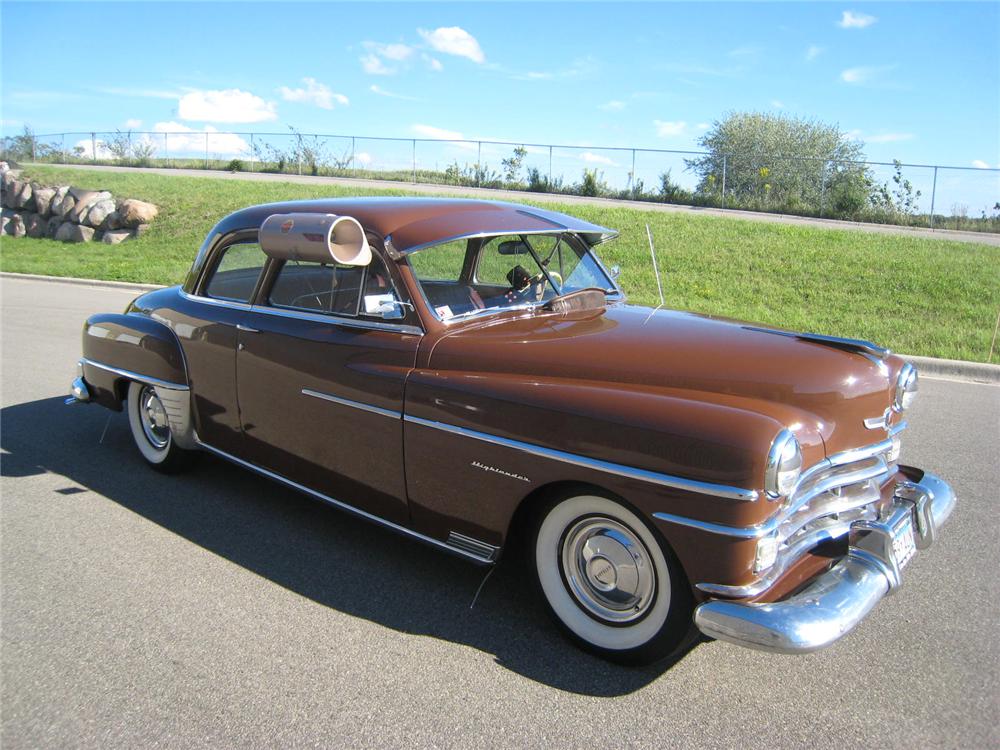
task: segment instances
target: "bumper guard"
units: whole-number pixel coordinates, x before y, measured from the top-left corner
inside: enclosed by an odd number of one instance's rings
[[[897,486],[890,512],[878,521],[858,521],[851,525],[848,554],[830,570],[816,578],[806,589],[783,601],[762,604],[712,600],[701,605],[695,610],[695,623],[701,632],[713,638],[764,651],[787,654],[812,652],[828,646],[851,631],[883,597],[898,588],[901,582],[900,570],[913,552],[898,549],[898,530],[908,522],[912,523],[914,544],[918,551],[929,547],[954,508],[956,496],[948,484],[934,475],[925,474],[918,483],[905,481]]]

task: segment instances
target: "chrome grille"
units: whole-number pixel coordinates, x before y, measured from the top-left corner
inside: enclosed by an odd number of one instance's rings
[[[849,532],[851,523],[860,520],[873,520],[877,518],[876,506],[881,498],[882,487],[897,473],[897,465],[890,461],[893,444],[891,438],[879,443],[833,455],[813,466],[805,472],[776,515],[760,528],[754,536],[758,538],[774,534],[778,544],[777,560],[754,583],[744,586],[730,586],[718,584],[699,584],[698,588],[710,593],[736,597],[754,596],[766,590],[804,554],[823,542],[843,537]],[[903,429],[905,422],[893,431],[894,435]]]

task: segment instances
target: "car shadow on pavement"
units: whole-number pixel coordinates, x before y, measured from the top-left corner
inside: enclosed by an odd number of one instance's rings
[[[484,585],[474,608],[469,606],[488,569],[475,566],[311,499],[271,481],[207,455],[187,474],[165,477],[146,466],[133,446],[125,416],[91,406],[65,406],[61,397],[8,406],[0,411],[3,477],[25,477],[50,473],[67,478],[70,485],[53,490],[63,496],[89,490],[264,578],[324,606],[403,632],[463,644],[494,655],[497,664],[530,679],[569,692],[601,697],[623,695],[639,689],[661,676],[677,659],[646,668],[621,668],[582,652],[564,640],[529,592],[524,567],[512,561],[500,564]]]

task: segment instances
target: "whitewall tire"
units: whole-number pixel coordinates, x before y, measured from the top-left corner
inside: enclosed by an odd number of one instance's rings
[[[538,587],[552,617],[573,640],[588,650],[611,660],[632,664],[651,662],[666,657],[679,647],[691,630],[692,601],[690,591],[675,557],[657,535],[637,514],[621,503],[596,494],[576,494],[554,498],[540,513],[530,552]]]
[[[171,474],[186,467],[194,453],[180,448],[176,445],[171,433],[166,411],[155,390],[152,386],[134,381],[130,383],[126,399],[129,422],[133,439],[141,455],[155,469]]]

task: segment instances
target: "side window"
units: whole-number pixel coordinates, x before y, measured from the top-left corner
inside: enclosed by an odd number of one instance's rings
[[[503,236],[489,239],[481,248],[476,268],[475,281],[480,284],[498,286],[506,288],[510,286],[507,276],[516,265],[522,264],[533,271],[537,266],[528,249],[518,236]],[[505,254],[500,254],[502,248]]]
[[[269,303],[275,306],[313,312],[357,316],[361,292],[361,288],[365,267],[293,261],[284,263],[275,280],[269,296]]]
[[[225,248],[222,256],[218,262],[212,275],[205,286],[205,292],[208,297],[241,302],[249,302],[266,259],[265,255],[257,243],[238,243]]]
[[[387,297],[397,301],[399,300],[388,272],[382,259],[375,255],[367,269],[363,294],[364,298],[360,312],[368,317],[375,317],[381,319],[383,315],[367,310],[374,310],[380,302],[384,301]]]
[[[455,282],[460,278],[466,258],[468,240],[461,239],[443,243],[408,255],[408,261],[418,279],[422,281],[448,281]]]

